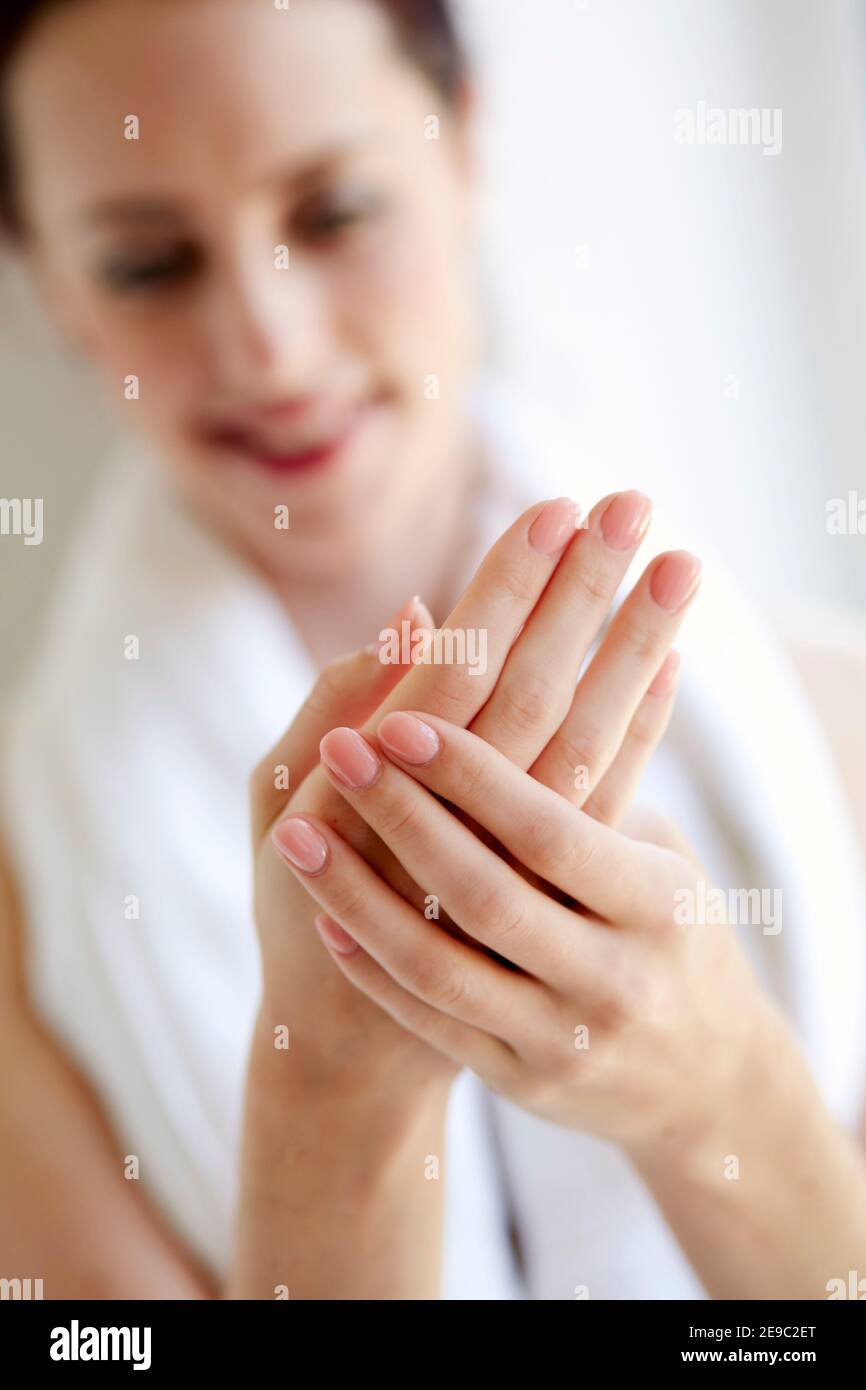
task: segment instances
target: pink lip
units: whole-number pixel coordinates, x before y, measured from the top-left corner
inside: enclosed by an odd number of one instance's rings
[[[353,413],[345,427],[338,433],[313,447],[284,453],[275,453],[264,451],[256,446],[243,427],[225,429],[211,435],[211,441],[234,455],[245,459],[254,465],[274,474],[307,473],[325,469],[336,461],[356,432],[366,412],[361,408]]]

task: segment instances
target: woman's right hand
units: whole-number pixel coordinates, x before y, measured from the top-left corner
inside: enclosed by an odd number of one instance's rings
[[[312,812],[357,848],[390,884],[422,910],[425,895],[341,799],[318,766],[316,736],[339,724],[372,728],[390,708],[419,708],[471,728],[520,766],[600,818],[615,822],[626,808],[645,756],[660,735],[673,698],[643,698],[665,660],[694,585],[695,561],[679,553],[653,560],[627,599],[575,693],[581,667],[645,530],[648,507],[638,493],[603,498],[579,530],[577,508],[565,499],[526,511],[492,548],[445,626],[487,632],[487,670],[471,676],[458,666],[385,667],[368,651],[331,668],[288,732],[259,766],[253,781],[257,921],[262,944],[267,1017],[290,1028],[297,1061],[323,1077],[352,1076],[352,1068],[369,1063],[384,1087],[395,1081],[398,1092],[423,1079],[452,1079],[442,1058],[416,1050],[411,1039],[370,1002],[348,988],[315,936],[316,906],[275,854],[275,844],[286,854],[285,829],[305,837],[293,811]],[[274,780],[278,768],[289,767],[291,792],[280,791]]]

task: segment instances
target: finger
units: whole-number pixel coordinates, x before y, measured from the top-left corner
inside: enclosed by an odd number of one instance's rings
[[[493,1089],[503,1092],[513,1085],[519,1072],[519,1060],[508,1045],[484,1031],[459,1021],[447,1013],[431,1006],[401,986],[371,955],[353,943],[340,924],[325,912],[316,917],[317,930],[344,976],[402,1027],[460,1066],[467,1066]]]
[[[256,767],[250,779],[251,820],[255,845],[260,843],[267,829],[288,803],[292,788],[297,788],[319,760],[318,745],[324,733],[338,723],[360,724],[373,712],[405,673],[405,665],[380,662],[377,643],[337,660],[324,669],[287,730]],[[412,598],[398,611],[390,626],[400,629],[403,622],[408,622],[411,632],[433,629],[432,615],[419,598]]]
[[[680,665],[679,653],[671,651],[666,658],[634,714],[620,749],[583,806],[585,813],[612,827],[619,826],[633,798],[647,762],[659,744],[667,728],[675,701]]]
[[[694,864],[700,866],[700,857],[695,847],[689,842],[680,829],[672,820],[654,807],[632,804],[621,820],[620,826],[622,833],[634,839],[641,840],[669,850],[686,860],[690,860]]]
[[[416,781],[381,757],[358,732],[344,728],[331,731],[321,743],[322,764],[334,785],[396,857],[407,873],[437,898],[452,920],[469,936],[536,978],[551,983],[560,980],[573,962],[575,948],[586,958],[591,955],[594,930],[585,926],[580,916],[534,888],[434,796],[430,796]],[[464,731],[466,738],[506,764],[527,781],[532,781],[482,741]],[[524,991],[521,1000],[528,1014],[532,1007],[532,997]],[[515,1041],[515,1030],[509,1022],[509,1041]],[[565,804],[548,793],[561,807]]]
[[[462,1022],[500,1037],[506,1027],[510,1037],[521,1037],[536,1004],[539,986],[507,970],[487,955],[448,935],[435,920],[429,921],[379,878],[369,864],[322,820],[309,815],[291,815],[275,826],[271,838],[278,852],[309,893],[396,982],[426,1004]]]
[[[420,651],[413,667],[386,701],[383,709],[410,707],[428,709],[464,726],[480,710],[494,688],[513,642],[529,617],[561,559],[573,541],[580,516],[579,506],[566,497],[530,508],[498,540],[484,558],[476,574],[436,638],[438,643],[428,654],[434,660],[423,660]]]
[[[651,518],[651,501],[639,492],[629,491],[604,498],[595,508],[561,562],[525,628],[511,650],[491,698],[471,724],[472,731],[502,751],[521,768],[528,769],[563,722],[571,706],[581,669]]]
[[[686,552],[669,552],[653,560],[613,617],[610,627],[577,687],[566,718],[531,768],[532,776],[577,805],[583,804],[613,761],[641,701],[672,644],[700,581],[700,560]]]
[[[396,711],[382,719],[376,735],[384,753],[428,789],[460,809],[491,834],[521,864],[607,921],[648,922],[652,917],[654,903],[669,902],[678,876],[675,861],[669,861],[653,846],[634,842],[599,822],[514,765],[497,750],[471,733],[432,716]],[[574,922],[586,924],[578,914],[566,913],[574,931]]]
[[[531,507],[494,543],[442,631],[451,634],[457,650],[461,636],[467,653],[470,639],[478,644],[474,655],[484,655],[468,672],[464,664],[416,664],[405,675],[405,666],[399,667],[402,678],[376,711],[376,720],[387,709],[413,705],[437,710],[457,722],[467,723],[488,699],[510,648],[575,535],[581,509],[571,499],[561,498]],[[327,785],[318,766],[311,768],[303,782],[292,780],[297,789],[291,803],[294,809],[305,804],[326,812],[342,836],[356,847],[371,855],[378,869],[397,890],[413,900],[417,895],[405,870],[373,843],[368,829],[342,798],[326,797]],[[383,648],[381,658],[387,666],[392,656],[404,654],[400,624],[393,624],[398,640]],[[266,788],[272,774],[273,759],[267,759],[261,776]],[[277,814],[284,814],[286,805],[277,804]],[[329,727],[345,722],[338,715]]]

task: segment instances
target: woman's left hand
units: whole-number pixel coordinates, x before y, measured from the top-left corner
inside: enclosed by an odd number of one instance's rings
[[[666,845],[632,839],[570,804],[473,733],[430,715],[395,711],[380,721],[375,742],[348,728],[334,729],[321,742],[322,761],[332,782],[435,903],[475,944],[456,939],[410,906],[324,820],[304,815],[328,846],[324,866],[314,877],[295,871],[325,911],[316,922],[343,975],[410,1031],[481,1077],[490,1088],[551,1122],[596,1133],[636,1152],[708,1132],[726,1099],[741,1091],[756,1052],[773,1046],[782,1020],[752,973],[730,926],[689,923],[689,903],[700,903],[702,872],[673,832]],[[471,817],[523,866],[559,893],[536,887],[470,830],[443,801]]]

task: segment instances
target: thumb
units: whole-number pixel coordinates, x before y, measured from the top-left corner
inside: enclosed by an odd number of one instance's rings
[[[253,837],[256,844],[287,803],[292,793],[319,761],[319,743],[324,734],[337,725],[356,727],[364,723],[407,671],[407,663],[380,661],[381,642],[377,642],[340,658],[325,667],[288,729],[255,768],[249,781]],[[405,603],[386,627],[401,634],[403,622],[408,622],[410,634],[423,629],[434,630],[433,616],[418,597]]]

